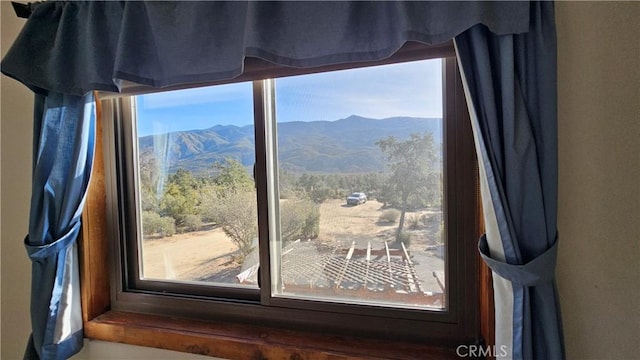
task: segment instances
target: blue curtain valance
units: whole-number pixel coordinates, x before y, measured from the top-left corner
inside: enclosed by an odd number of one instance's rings
[[[328,2],[324,1],[260,2],[140,2],[90,1],[84,2],[45,2],[35,8],[18,38],[2,61],[1,72],[14,78],[38,92],[54,92],[82,95],[91,90],[118,91],[123,80],[154,87],[159,87],[230,79],[242,73],[244,57],[257,57],[281,65],[297,67],[309,67],[340,63],[382,59],[394,54],[407,40],[433,44],[447,41],[476,24],[484,24],[496,35],[528,32],[530,6],[529,2],[361,2]]]

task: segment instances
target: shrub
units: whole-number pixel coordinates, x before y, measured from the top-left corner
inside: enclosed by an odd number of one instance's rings
[[[220,225],[225,233],[237,247],[240,252],[238,259],[239,263],[252,251],[255,237],[256,239],[258,235],[256,200],[255,192],[241,189],[229,190],[218,195],[215,202],[211,203],[208,216],[212,218],[218,225]]]
[[[184,221],[184,231],[190,232],[199,230],[202,226],[203,225],[200,217],[201,216],[189,214],[191,215],[186,215]]]
[[[399,217],[400,213],[398,210],[394,209],[391,209],[383,211],[379,218],[379,221],[382,222],[395,223]]]
[[[412,215],[414,216],[410,216],[407,220],[409,229],[413,230],[417,230],[420,226],[421,220],[420,221],[420,216],[416,215]]]
[[[148,211],[143,211],[142,216],[143,235],[158,235],[162,237],[166,237],[171,236],[175,233],[175,220],[170,217],[162,217],[158,214],[154,212]]]
[[[282,240],[286,242],[293,241],[300,239],[305,239],[316,238],[319,234],[319,219],[320,215],[318,206],[310,200],[288,200],[280,203],[280,211],[281,233]]]
[[[411,238],[412,238],[410,233],[403,231],[399,233],[397,237],[397,241],[398,243],[402,243],[406,246],[404,247],[409,247],[411,244]]]
[[[279,189],[279,196],[281,200],[286,199],[295,199],[297,196],[297,194],[295,190],[289,188]]]
[[[326,187],[317,187],[319,188],[314,188],[311,192],[309,196],[313,199],[314,202],[318,204],[322,203],[333,196],[333,191],[330,189]]]
[[[435,214],[423,214],[420,218],[420,219],[424,225],[424,226],[429,227],[435,226],[439,224],[441,222],[442,216],[442,215],[438,213],[433,213]]]
[[[302,237],[308,239],[313,239],[318,237],[319,233],[319,222],[320,214],[318,206],[314,206],[308,207],[306,215],[302,235]]]

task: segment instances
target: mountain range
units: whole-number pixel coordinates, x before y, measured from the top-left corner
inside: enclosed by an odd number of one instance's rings
[[[442,122],[440,118],[394,117],[382,119],[372,119],[353,115],[347,118],[332,121],[286,122],[277,124],[279,161],[280,168],[293,173],[311,172],[318,173],[361,173],[382,171],[384,167],[384,156],[375,142],[390,136],[405,140],[412,133],[423,134],[427,132],[433,133],[436,143],[441,143],[442,135]],[[139,137],[139,150],[141,154],[152,153],[170,163],[169,172],[182,168],[196,173],[206,172],[214,162],[230,157],[240,161],[249,168],[253,165],[255,157],[254,150],[254,126],[217,125],[207,129],[173,132],[165,134]]]

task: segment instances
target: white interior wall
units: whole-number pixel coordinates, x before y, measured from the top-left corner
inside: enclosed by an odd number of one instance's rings
[[[638,359],[640,355],[640,70],[640,2],[577,3],[560,1],[555,8],[558,34],[559,144],[559,231],[560,241],[557,274],[568,354],[570,359]]]
[[[556,20],[558,28],[559,114],[559,217],[560,247],[557,274],[562,306],[568,355],[569,359],[633,359],[640,354],[640,235],[640,72],[640,3],[585,3],[561,2],[556,5]],[[31,155],[32,95],[25,87],[2,75],[0,113],[0,177],[1,327],[0,358],[5,359],[21,359],[29,330],[29,303],[30,265],[21,241],[27,230]],[[197,356],[125,345],[90,341],[76,359],[173,359],[202,358]],[[24,21],[15,17],[8,1],[0,3],[2,55],[14,40]]]
[[[23,243],[27,230],[30,189],[29,184],[31,161],[31,136],[33,97],[29,90],[5,76],[0,76],[0,165],[1,169],[0,194],[0,255],[1,297],[0,302],[1,310],[0,327],[1,341],[0,358],[15,359],[22,358],[30,327],[28,313],[29,309],[30,265]],[[23,21],[16,18],[9,2],[0,3],[0,44],[3,56],[21,28]]]

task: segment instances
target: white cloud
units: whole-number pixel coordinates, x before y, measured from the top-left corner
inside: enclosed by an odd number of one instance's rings
[[[278,104],[277,108],[281,121],[294,121],[333,120],[354,114],[374,118],[381,118],[395,116],[442,117],[442,85],[440,60],[430,60],[409,63],[390,65],[374,68],[368,68],[279,79],[276,84]]]

